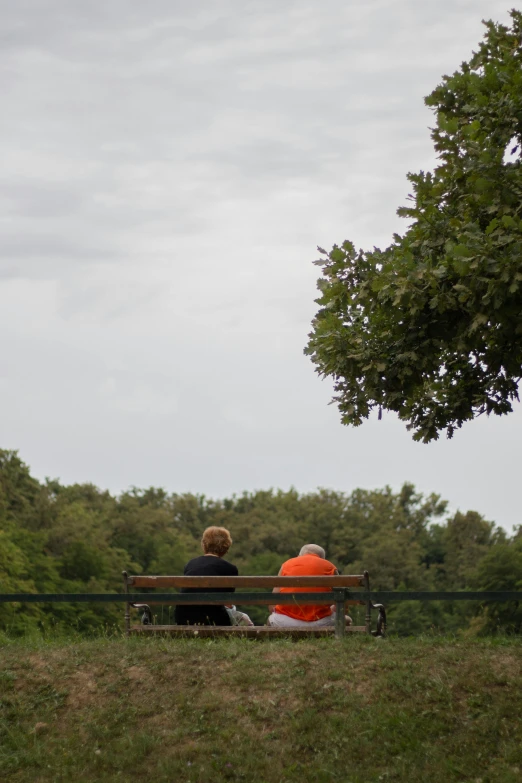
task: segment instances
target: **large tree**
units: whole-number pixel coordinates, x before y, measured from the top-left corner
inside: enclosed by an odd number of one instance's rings
[[[522,64],[522,13],[512,10],[510,28],[487,21],[484,39],[476,53],[427,97],[425,103],[435,111],[436,125],[431,134],[440,163],[433,171],[407,175],[413,189],[410,206],[397,212],[411,221],[403,236],[396,235],[386,250],[357,251],[350,240],[321,253],[320,305],[305,353],[310,355],[319,373],[334,379],[335,396],[344,424],[359,425],[374,408],[395,411],[414,431],[415,440],[431,441],[444,429],[449,437],[468,420],[481,413],[509,414],[522,374]]]

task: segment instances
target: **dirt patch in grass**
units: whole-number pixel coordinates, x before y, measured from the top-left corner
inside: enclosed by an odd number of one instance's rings
[[[133,665],[126,670],[126,674],[132,681],[137,682],[152,682],[151,672],[145,666],[141,665]]]
[[[49,665],[49,657],[44,657],[40,654],[30,654],[27,659],[31,667],[32,668],[38,671],[46,670]]]
[[[492,655],[490,659],[490,665],[495,675],[500,678],[504,678],[510,681],[513,681],[522,677],[522,662],[520,656],[518,656],[504,652],[500,652]]]
[[[94,676],[92,672],[84,671],[77,671],[69,676],[65,683],[68,692],[67,701],[67,706],[76,710],[94,704],[98,691],[98,687]]]

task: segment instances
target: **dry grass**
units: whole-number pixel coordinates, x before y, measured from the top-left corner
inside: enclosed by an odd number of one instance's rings
[[[351,637],[340,645],[331,639],[293,643],[289,641],[116,639],[46,644],[42,642],[6,642],[0,649],[0,781],[78,781],[82,783],[123,780],[213,783],[230,780],[275,783],[281,781],[336,781],[366,783],[373,781],[480,781],[484,783],[519,783],[522,767],[522,646],[518,641],[377,640]]]

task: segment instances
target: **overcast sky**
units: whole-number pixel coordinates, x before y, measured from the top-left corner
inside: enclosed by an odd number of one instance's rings
[[[0,67],[2,91],[0,213],[0,447],[17,449],[37,477],[52,476],[68,483],[90,481],[114,491],[149,485],[216,496],[271,487],[309,491],[321,486],[347,491],[413,482],[423,491],[441,493],[455,509],[475,509],[508,529],[522,521],[519,487],[522,410],[502,419],[480,419],[465,426],[452,440],[418,445],[391,413],[355,429],[341,426],[329,383],[321,381],[303,350],[315,310],[316,248],[349,238],[362,248],[389,244],[392,232],[406,228],[394,213],[409,191],[405,173],[435,165],[428,127],[433,120],[422,99],[469,55],[482,36],[481,18],[508,19],[506,0],[140,0],[1,0]]]

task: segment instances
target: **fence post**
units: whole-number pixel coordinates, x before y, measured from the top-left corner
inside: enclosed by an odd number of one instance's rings
[[[344,639],[346,627],[345,614],[345,608],[346,592],[344,588],[334,588],[333,592],[335,604],[335,610],[336,614],[335,619],[335,639]]]
[[[125,625],[125,634],[127,637],[130,636],[130,603],[126,602],[125,605],[124,623]],[[122,572],[124,583],[124,592],[127,593],[129,592],[128,585],[128,575],[126,571]]]
[[[366,605],[366,618],[365,616],[366,624],[366,632],[371,636],[371,617],[372,601],[368,598]],[[368,571],[364,571],[364,582],[366,591],[369,592],[370,590],[370,586],[369,575]]]

